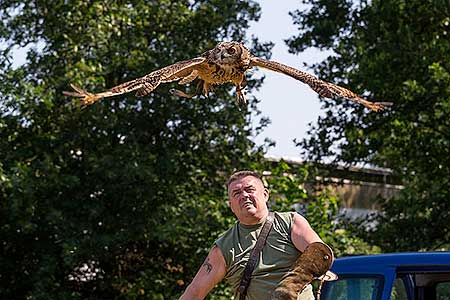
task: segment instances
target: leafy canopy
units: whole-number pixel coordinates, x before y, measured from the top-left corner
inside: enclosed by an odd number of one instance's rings
[[[172,299],[184,290],[216,237],[233,219],[226,204],[223,184],[227,175],[235,169],[251,168],[261,159],[261,151],[249,140],[254,131],[250,125],[250,115],[246,109],[237,109],[229,86],[218,88],[210,98],[181,100],[168,94],[169,84],[142,99],[132,95],[103,101],[83,111],[71,108],[68,98],[61,95],[70,81],[92,91],[105,89],[179,60],[191,58],[211,48],[220,40],[242,40],[249,21],[259,19],[259,7],[254,1],[51,1],[28,0],[24,1],[1,1],[0,41],[5,44],[0,57],[0,159],[0,269],[0,299]],[[28,46],[26,63],[18,67],[12,66],[12,50]],[[256,55],[268,55],[270,44],[260,44],[256,39],[249,43]],[[253,79],[249,88],[257,88],[261,80]]]
[[[436,249],[450,245],[450,235],[447,224],[449,217],[450,165],[448,161],[450,154],[450,57],[450,7],[447,0],[426,1],[378,0],[373,1],[325,0],[304,1],[311,6],[308,10],[292,12],[294,23],[298,25],[299,34],[287,41],[291,52],[297,53],[309,47],[333,50],[333,54],[314,68],[321,78],[345,85],[369,98],[379,101],[394,101],[394,107],[382,113],[373,114],[348,102],[331,102],[324,100],[325,116],[318,119],[317,125],[311,128],[309,137],[298,143],[311,159],[319,160],[329,157],[348,164],[367,163],[393,169],[404,180],[405,188],[398,198],[384,204],[384,215],[380,220],[379,231],[373,239],[388,251],[428,249]]]
[[[228,86],[219,87],[210,98],[181,100],[168,93],[171,84],[161,86],[152,94],[140,99],[130,95],[102,101],[83,111],[72,108],[63,93],[70,81],[91,91],[102,90],[179,60],[194,57],[223,40],[242,40],[249,21],[259,19],[259,6],[253,1],[206,0],[202,1],[49,1],[26,0],[21,2],[1,1],[0,41],[5,45],[0,56],[0,234],[0,299],[174,299],[186,288],[215,238],[235,221],[227,205],[224,183],[228,175],[236,169],[265,170],[261,148],[256,148],[249,138],[264,127],[251,128],[250,115],[246,109],[238,110]],[[342,237],[350,237],[346,231],[337,231],[334,222],[338,199],[325,195],[308,207],[313,225],[324,238],[343,253],[348,252],[350,238],[333,239],[331,233],[340,233]],[[281,171],[292,172],[281,163],[270,180],[280,197],[273,197],[274,208],[290,211],[296,202],[305,203],[312,198],[300,187],[305,177],[283,177]],[[18,67],[12,65],[12,51],[17,47],[28,47],[26,64]],[[254,39],[250,46],[256,55],[267,56],[270,46]],[[211,294],[211,299],[230,299],[230,290],[221,286]],[[251,89],[260,87],[261,79],[253,79],[248,83]],[[252,99],[250,108],[255,109],[256,99]],[[291,171],[302,175],[305,170]]]

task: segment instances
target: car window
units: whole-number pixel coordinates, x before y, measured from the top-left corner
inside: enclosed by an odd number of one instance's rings
[[[396,279],[394,282],[394,283],[391,294],[391,300],[408,300],[406,287],[405,286],[404,281],[400,278],[396,278]]]
[[[450,273],[444,267],[436,273],[437,266],[428,266],[428,269],[423,268],[419,268],[406,271],[404,267],[398,274],[398,278],[402,278],[408,293],[410,297],[414,295],[414,299],[421,300],[450,300]],[[394,289],[400,285],[394,285]]]
[[[450,282],[441,282],[443,283],[438,283],[436,286],[436,295],[437,295],[436,299],[439,300],[450,300]]]
[[[326,282],[323,287],[321,298],[321,300],[362,300],[360,299],[369,300],[377,300],[381,299],[381,294],[383,286],[383,280],[381,276],[379,277],[369,276],[347,277],[344,275],[340,275],[339,279],[335,281]]]

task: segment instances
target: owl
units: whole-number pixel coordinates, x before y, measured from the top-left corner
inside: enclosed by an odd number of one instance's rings
[[[247,101],[245,96],[246,78],[246,72],[255,67],[264,68],[287,75],[308,85],[321,96],[327,98],[341,97],[359,103],[374,111],[379,111],[393,104],[389,102],[371,102],[361,98],[353,92],[345,88],[319,79],[313,75],[274,61],[266,60],[254,55],[240,42],[221,42],[214,48],[205,52],[198,57],[178,62],[154,71],[142,77],[126,82],[100,93],[90,93],[72,84],[73,92],[64,91],[65,95],[81,98],[81,106],[87,106],[103,98],[115,96],[135,91],[136,96],[144,96],[150,93],[162,83],[177,81],[181,86],[197,80],[196,90],[191,95],[176,89],[169,90],[174,95],[189,98],[202,94],[208,95],[213,86],[232,82],[236,88],[236,99],[238,104],[245,105]]]

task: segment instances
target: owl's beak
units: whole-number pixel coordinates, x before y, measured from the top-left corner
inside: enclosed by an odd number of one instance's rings
[[[221,54],[221,58],[222,60],[231,56],[230,54],[226,52],[222,52]]]

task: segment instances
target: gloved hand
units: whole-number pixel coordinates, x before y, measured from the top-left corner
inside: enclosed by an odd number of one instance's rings
[[[316,242],[310,244],[300,256],[297,260],[291,271],[288,272],[273,293],[271,300],[296,300],[299,293],[310,283],[315,279],[325,274],[331,267],[333,259],[332,251],[328,246],[320,242]]]

